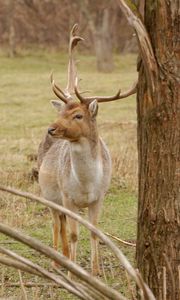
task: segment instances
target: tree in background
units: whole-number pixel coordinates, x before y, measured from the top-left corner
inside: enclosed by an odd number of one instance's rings
[[[132,36],[132,30],[127,26],[127,22],[115,4],[114,0],[109,1],[101,0],[97,1],[81,0],[76,0],[72,1],[68,0],[16,0],[0,0],[0,39],[1,47],[4,45],[8,46],[8,52],[12,56],[22,48],[28,48],[39,47],[48,49],[52,48],[57,49],[67,49],[68,39],[68,33],[74,23],[78,23],[81,35],[86,37],[86,47],[85,51],[91,52],[95,52],[98,70],[108,72],[113,69],[113,61],[112,54],[116,51],[136,52],[137,48],[134,42],[135,40]]]
[[[8,54],[10,57],[14,57],[16,54],[16,44],[15,27],[14,21],[15,9],[15,1],[13,0],[7,0],[6,5],[7,19],[6,26],[7,24],[8,41],[8,46],[9,44],[8,50]]]
[[[109,12],[112,10],[112,2],[106,3],[108,2],[102,0],[97,2],[95,6],[92,1],[86,0],[82,0],[80,6],[81,4],[81,9],[83,13],[88,21],[89,28],[92,36],[93,44],[95,50],[97,62],[97,70],[104,72],[111,72],[113,69],[113,55],[112,48],[113,50],[111,29],[117,14],[115,13],[113,14]]]

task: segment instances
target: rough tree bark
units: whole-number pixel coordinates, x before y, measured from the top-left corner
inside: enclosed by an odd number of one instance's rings
[[[180,288],[179,284],[180,276],[180,162],[180,75],[179,64],[180,58],[179,27],[180,23],[179,12],[179,0],[163,0],[145,1],[144,25],[138,16],[138,12],[131,6],[131,11],[123,0],[118,0],[119,5],[125,14],[130,24],[135,30],[138,40],[140,50],[141,62],[138,67],[139,73],[139,79],[137,99],[138,137],[139,181],[137,251],[136,255],[138,268],[144,279],[153,292],[157,300],[180,300]]]
[[[180,92],[178,62],[180,59],[180,49],[178,44],[179,34],[178,27],[180,24],[178,18],[179,0],[157,0],[145,2],[145,22],[151,41],[154,51],[158,67],[158,74],[156,84],[156,92],[152,95],[148,94],[147,80],[145,76],[145,69],[142,63],[139,72],[139,87],[137,99],[138,129],[139,178],[139,196],[138,219],[137,254],[137,264],[141,273],[158,300],[163,299],[176,300],[180,299],[180,293],[178,268],[180,268],[180,193],[179,193],[180,181]]]

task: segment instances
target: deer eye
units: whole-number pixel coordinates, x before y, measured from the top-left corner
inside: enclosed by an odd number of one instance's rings
[[[74,119],[79,119],[79,120],[83,118],[83,115],[79,114],[78,114],[74,116]]]

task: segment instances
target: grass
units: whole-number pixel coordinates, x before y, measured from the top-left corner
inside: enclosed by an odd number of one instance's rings
[[[49,81],[49,75],[52,69],[57,82],[65,87],[67,55],[63,53],[46,53],[38,52],[34,54],[28,53],[13,59],[8,58],[0,53],[1,66],[0,71],[1,84],[0,95],[0,112],[1,116],[0,137],[0,178],[1,184],[13,186],[39,195],[39,187],[37,183],[31,180],[31,169],[36,166],[36,162],[27,158],[36,153],[40,141],[49,124],[55,119],[56,115],[48,101],[54,98]],[[99,225],[101,229],[126,240],[136,240],[136,199],[137,177],[136,125],[135,97],[132,96],[126,99],[115,102],[100,104],[98,120],[100,133],[110,148],[113,164],[112,184],[105,200],[101,219]],[[38,238],[48,245],[52,245],[51,228],[51,217],[48,209],[38,204],[2,193],[0,193],[0,220],[34,237]],[[115,56],[115,71],[110,74],[102,74],[96,72],[95,58],[88,55],[80,55],[80,62],[78,66],[80,76],[83,80],[80,85],[82,90],[90,90],[90,94],[99,94],[109,95],[114,94],[120,86],[124,92],[136,79],[136,59],[135,55]],[[123,269],[105,246],[101,244],[100,250],[105,272],[104,280],[128,296],[127,283]],[[41,288],[37,287],[28,289],[28,299],[76,299],[72,295],[60,290],[46,286]],[[33,251],[18,243],[14,243],[8,238],[0,234],[0,243],[50,269],[50,262]],[[89,259],[90,255],[89,234],[85,229],[81,227],[78,255],[78,262],[89,271],[90,265]],[[5,282],[19,282],[18,272],[0,266],[0,271]],[[20,288],[1,288],[0,297],[8,297],[13,295],[14,299],[20,299]],[[119,245],[133,264],[134,262],[134,251],[127,246]],[[39,278],[33,278],[29,275],[23,274],[23,279],[39,283]],[[86,217],[86,210],[83,215]]]

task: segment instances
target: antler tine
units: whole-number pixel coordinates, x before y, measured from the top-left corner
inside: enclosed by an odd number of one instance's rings
[[[113,96],[107,97],[100,97],[102,96],[95,98],[99,103],[106,102],[108,102],[118,100],[124,98],[125,98],[136,93],[137,89],[137,87],[138,81],[136,81],[132,86],[132,87],[123,93],[122,94],[120,89],[117,94]]]
[[[81,37],[77,35],[78,26],[79,25],[75,24],[72,29],[70,33],[69,51],[69,56],[68,73],[68,81],[67,86],[65,90],[65,94],[66,94],[68,98],[72,99],[72,98],[71,94],[74,92],[75,82],[77,74],[77,72],[75,62],[73,56],[73,50],[80,40],[81,41],[85,40]]]
[[[52,72],[50,79],[51,77],[52,88],[56,96],[64,102],[67,103],[71,100],[72,100],[72,96],[71,95],[74,91],[75,80],[76,76],[76,68],[73,56],[73,51],[74,47],[78,44],[78,42],[83,40],[84,39],[77,35],[76,34],[78,27],[78,26],[79,25],[75,24],[72,29],[70,33],[69,52],[68,74],[68,81],[67,86],[64,91],[56,84],[53,78],[53,74]]]
[[[81,102],[84,103],[88,104],[95,99],[100,103],[104,102],[108,102],[117,100],[128,97],[129,96],[136,93],[137,87],[137,85],[138,81],[136,81],[130,89],[123,93],[121,93],[121,90],[117,90],[119,91],[113,96],[97,96],[87,97],[83,97],[78,90],[78,80],[76,76],[75,89],[74,87],[75,93],[76,95]]]
[[[64,92],[55,82],[53,78],[53,71],[50,76],[51,82],[51,83],[54,82],[54,85],[57,90],[65,97],[66,97],[65,93]]]
[[[54,79],[53,78],[53,71],[50,76],[51,84],[52,84],[52,88],[56,96],[60,99],[65,103],[69,102],[68,101],[67,98],[65,94],[60,88],[61,87],[58,87],[55,83]]]

